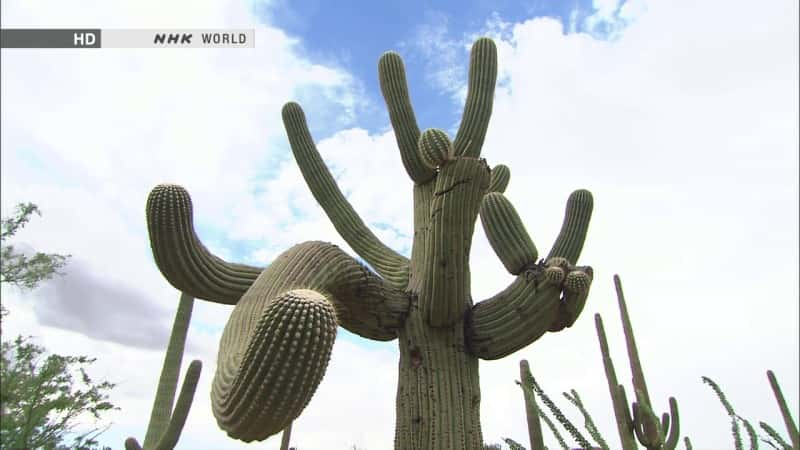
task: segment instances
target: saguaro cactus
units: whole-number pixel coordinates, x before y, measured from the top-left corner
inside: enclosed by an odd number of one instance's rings
[[[571,326],[584,306],[592,276],[591,268],[575,266],[585,239],[593,205],[590,192],[581,189],[570,196],[561,232],[546,259],[542,261],[510,202],[502,194],[509,181],[509,168],[500,165],[490,168],[480,156],[491,113],[497,69],[496,47],[490,39],[480,38],[472,47],[466,104],[462,122],[453,142],[442,130],[419,131],[413,111],[400,55],[389,52],[380,57],[379,77],[404,166],[414,185],[414,237],[410,260],[384,245],[366,226],[339,189],[315,147],[300,105],[289,102],[283,109],[283,119],[294,156],[313,195],[347,243],[375,270],[365,267],[333,245],[320,242],[302,242],[283,253],[266,269],[229,263],[209,253],[194,234],[189,193],[175,185],[159,185],[148,198],[147,215],[151,244],[158,267],[172,285],[201,299],[235,305],[222,337],[211,402],[219,424],[232,437],[246,441],[261,440],[281,430],[297,417],[321,381],[338,325],[367,339],[399,341],[400,357],[396,407],[395,447],[399,449],[480,449],[482,445],[478,359],[500,359],[534,342],[545,333]],[[490,298],[474,304],[470,289],[469,257],[474,226],[479,213],[493,249],[515,279],[505,290]]]
[[[601,317],[598,313],[594,316],[605,370],[621,442],[623,450],[637,450],[636,440],[649,450],[675,450],[679,440],[679,421],[677,401],[673,397],[669,398],[670,412],[662,415],[661,420],[654,414],[634,337],[633,330],[622,290],[620,278],[615,274],[614,280],[628,353],[636,401],[632,402],[630,411],[628,408],[627,399],[623,385],[618,383]]]
[[[172,450],[177,443],[189,412],[202,367],[202,363],[198,359],[191,362],[186,374],[177,403],[173,406],[180,368],[193,307],[194,299],[186,293],[182,293],[174,321],[162,369],[151,415],[143,446],[144,450]],[[131,437],[126,440],[125,444],[126,450],[143,450],[136,439]]]

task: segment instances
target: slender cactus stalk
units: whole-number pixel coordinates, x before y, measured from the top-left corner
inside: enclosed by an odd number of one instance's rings
[[[653,412],[639,355],[619,276],[615,274],[614,279],[620,313],[632,375],[633,385],[636,401],[631,404],[632,409],[628,410],[624,387],[618,383],[601,318],[599,314],[594,315],[605,372],[614,409],[617,426],[623,450],[636,450],[636,439],[649,450],[675,450],[679,441],[679,414],[677,402],[673,397],[669,398],[670,412],[663,414],[660,420]]]
[[[283,430],[281,443],[280,446],[280,450],[287,450],[289,449],[291,433],[292,425],[292,423],[291,423]]]
[[[536,396],[533,390],[533,378],[527,360],[520,360],[520,387],[522,388],[526,409],[526,415],[530,440],[531,450],[545,450],[541,425],[539,418],[539,410],[536,401]]]
[[[126,450],[172,450],[177,443],[189,412],[202,367],[202,363],[198,360],[192,361],[188,369],[177,401],[174,405],[176,388],[193,306],[194,299],[188,294],[182,293],[180,299],[169,341],[143,447],[138,442],[135,438],[128,438],[125,443]]]

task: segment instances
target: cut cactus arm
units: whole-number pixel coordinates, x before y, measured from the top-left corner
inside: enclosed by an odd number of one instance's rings
[[[425,164],[418,150],[418,141],[420,137],[420,132],[412,106],[407,84],[403,61],[399,54],[392,52],[385,52],[379,60],[379,79],[381,88],[387,107],[391,123],[393,128],[403,164],[411,180],[416,184],[423,184],[433,179],[436,174],[435,169]]]
[[[456,156],[463,156],[476,158],[480,156],[491,115],[497,74],[497,50],[493,41],[488,38],[479,38],[472,46],[470,58],[467,95],[461,123],[453,144]]]
[[[193,209],[190,196],[184,188],[176,185],[163,184],[155,187],[148,196],[146,209],[147,223],[151,247],[157,267],[171,285],[193,297],[224,304],[235,304],[255,280],[263,269],[239,264],[228,263],[209,252],[196,235],[193,224]]]
[[[382,243],[365,224],[341,192],[329,170],[322,159],[311,137],[302,108],[297,103],[289,102],[283,108],[283,120],[294,156],[306,182],[316,200],[326,213],[340,235],[353,249],[362,258],[395,287],[403,288],[408,284],[409,260]]]

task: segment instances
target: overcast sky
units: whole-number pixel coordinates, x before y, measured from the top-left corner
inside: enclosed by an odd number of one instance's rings
[[[158,272],[149,249],[144,213],[147,194],[159,182],[183,184],[193,196],[197,233],[214,253],[229,260],[263,266],[293,244],[309,240],[328,240],[351,252],[313,200],[293,160],[280,117],[281,106],[292,99],[301,102],[319,148],[354,207],[385,243],[408,255],[412,231],[411,184],[401,163],[377,82],[377,61],[383,51],[395,49],[404,57],[420,128],[456,129],[463,104],[469,46],[478,35],[493,36],[499,49],[499,72],[494,111],[482,155],[490,165],[507,164],[512,172],[507,197],[513,202],[538,248],[545,253],[559,230],[568,193],[582,187],[594,192],[595,211],[581,263],[594,266],[595,281],[584,313],[571,329],[549,335],[501,361],[481,362],[483,433],[489,444],[507,436],[527,443],[524,408],[516,380],[520,358],[528,359],[539,382],[552,396],[576,388],[612,446],[618,445],[592,314],[602,313],[619,377],[630,384],[612,278],[616,272],[622,277],[655,409],[665,412],[670,394],[679,399],[682,432],[702,449],[732,449],[729,419],[701,375],[717,380],[740,415],[784,429],[764,371],[774,369],[797,419],[800,356],[798,346],[798,2],[794,0],[742,1],[447,1],[432,7],[425,2],[221,1],[2,1],[2,27],[173,28],[255,28],[256,48],[211,50],[118,49],[84,50],[2,50],[2,216],[9,216],[18,202],[35,202],[42,211],[14,240],[41,251],[73,254],[65,276],[26,294],[4,285],[1,298],[11,314],[2,326],[7,335],[31,334],[53,353],[95,355],[94,375],[118,383],[110,399],[122,410],[108,415],[113,425],[100,442],[117,449],[128,435],[143,439],[178,295]],[[398,353],[396,343],[369,342],[340,330],[328,370],[314,398],[293,427],[293,444],[303,450],[359,448],[381,450],[392,448]],[[212,418],[209,396],[219,338],[231,307],[197,301],[184,360],[202,359],[204,372],[178,449],[278,449],[279,436],[251,446],[228,439]],[[473,298],[488,298],[511,281],[477,225],[472,253]],[[561,407],[580,423],[576,412],[563,400]]]

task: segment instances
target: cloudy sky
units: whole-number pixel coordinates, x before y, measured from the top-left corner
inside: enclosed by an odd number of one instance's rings
[[[411,184],[402,166],[377,83],[377,61],[383,51],[396,49],[404,58],[420,128],[456,129],[463,104],[469,47],[477,35],[493,36],[499,49],[499,72],[494,111],[482,157],[512,169],[507,192],[540,250],[549,248],[561,223],[564,203],[572,189],[587,188],[595,194],[595,213],[581,263],[594,266],[595,280],[584,314],[571,329],[548,336],[502,361],[481,362],[482,412],[485,441],[527,440],[522,397],[516,384],[519,359],[528,358],[541,385],[552,394],[576,388],[612,446],[618,445],[592,315],[602,313],[621,381],[629,378],[612,280],[616,272],[622,277],[655,407],[664,412],[670,394],[678,398],[682,429],[700,449],[732,449],[729,420],[701,375],[718,381],[741,416],[784,429],[764,372],[774,369],[797,418],[798,408],[798,2],[794,0],[742,1],[480,1],[418,2],[232,1],[63,1],[5,0],[2,4],[2,27],[173,28],[253,28],[257,36],[254,49],[188,50],[144,49],[60,50],[2,50],[2,216],[9,216],[18,202],[35,202],[42,211],[14,240],[33,249],[73,255],[66,276],[26,293],[3,285],[2,302],[12,313],[2,326],[7,335],[32,334],[52,352],[97,356],[93,375],[118,383],[111,400],[122,409],[108,416],[113,423],[100,442],[117,449],[128,435],[143,438],[178,294],[158,272],[150,252],[144,217],[146,194],[159,182],[185,185],[193,197],[197,232],[211,250],[228,260],[264,266],[289,246],[307,240],[327,240],[349,250],[312,198],[294,162],[280,117],[281,106],[292,99],[301,102],[320,150],[352,204],[384,242],[408,255],[412,230]],[[329,369],[313,400],[295,424],[292,442],[302,450],[392,448],[398,351],[395,343],[371,343],[340,330]],[[178,449],[278,449],[279,436],[250,446],[229,439],[214,423],[209,398],[219,337],[231,307],[197,301],[184,360],[199,358],[205,365],[194,404]],[[477,225],[472,255],[473,295],[478,300],[492,295],[511,281]],[[563,401],[562,408],[580,423],[576,413]]]

